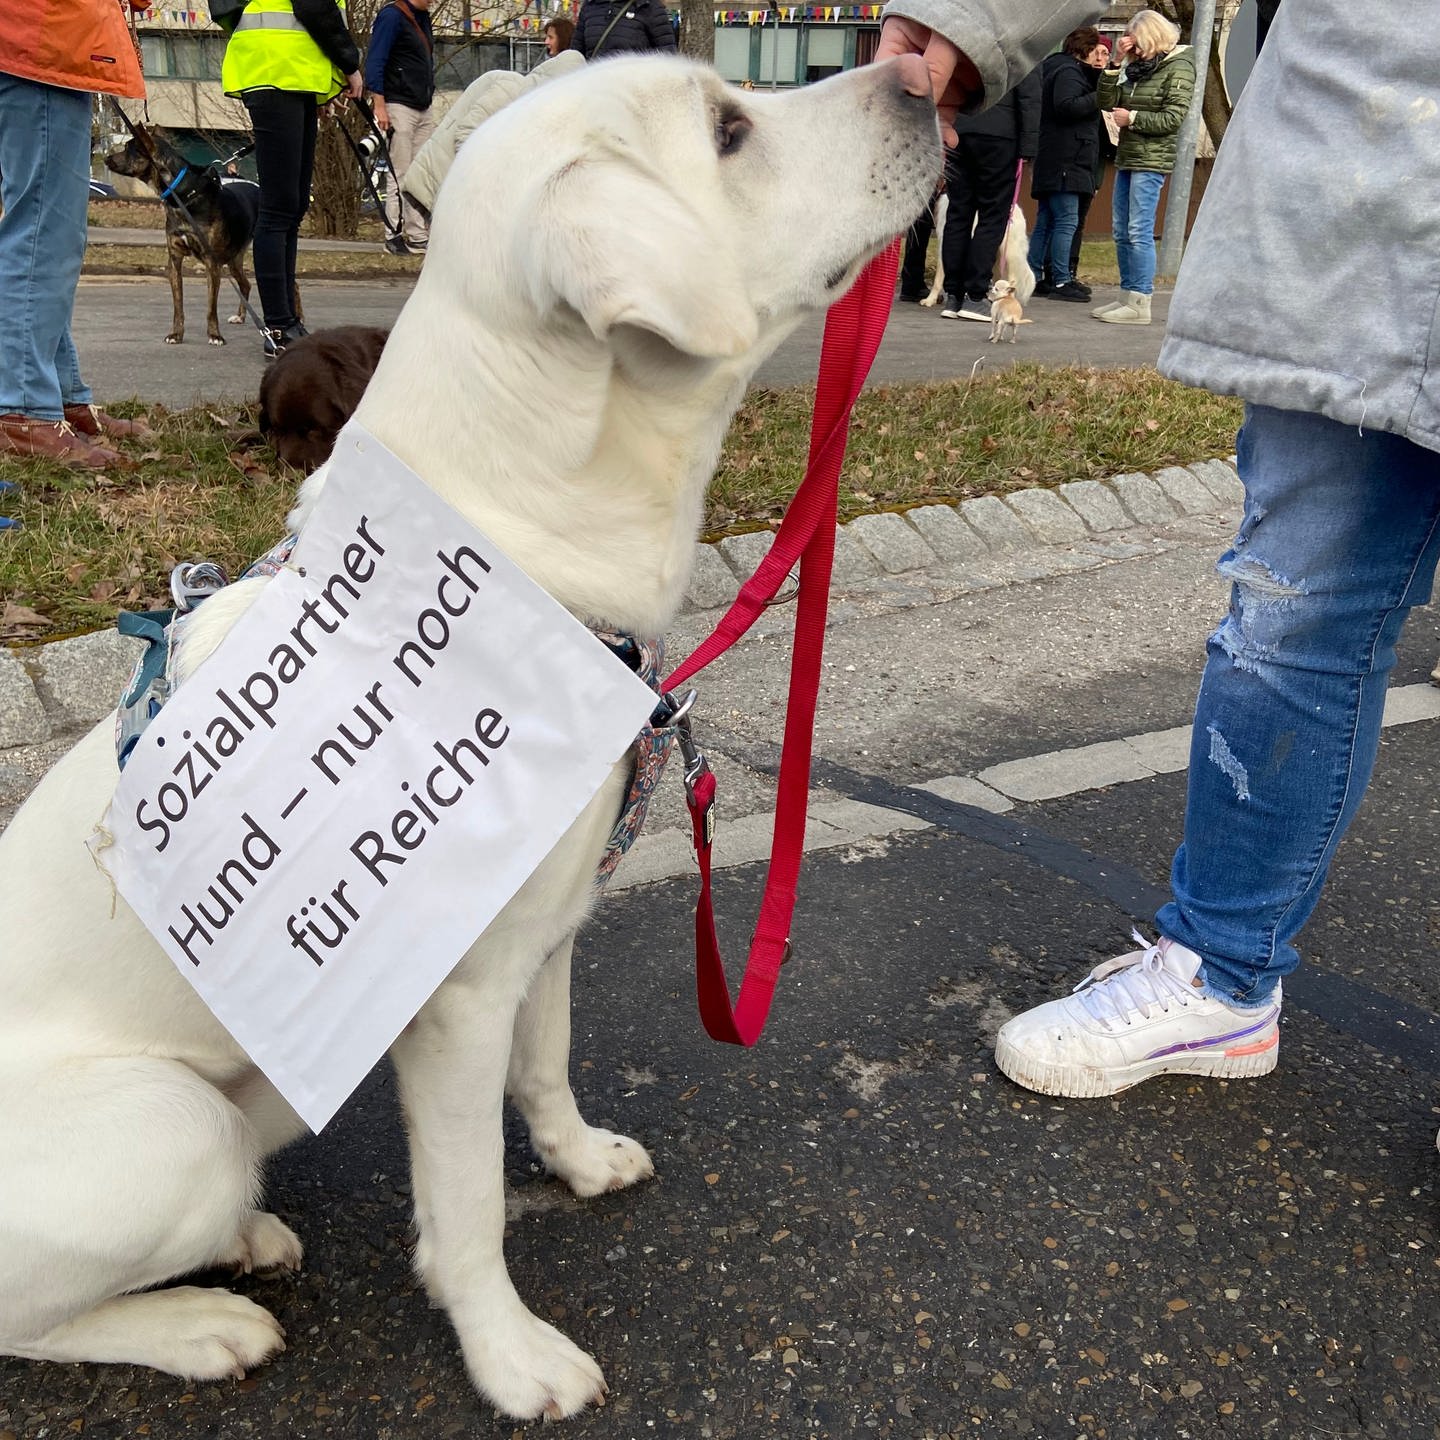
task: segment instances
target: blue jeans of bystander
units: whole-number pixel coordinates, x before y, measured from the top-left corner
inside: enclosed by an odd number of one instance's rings
[[[1038,279],[1048,265],[1052,284],[1057,287],[1067,284],[1073,277],[1071,266],[1071,250],[1078,221],[1080,196],[1073,192],[1051,192],[1037,196],[1037,215],[1029,246],[1028,262]]]
[[[1117,170],[1114,175],[1112,226],[1122,290],[1148,295],[1153,293],[1156,258],[1154,231],[1160,195],[1167,177],[1162,172]]]
[[[0,414],[20,414],[47,421],[61,420],[65,403],[89,404],[92,392],[84,385],[69,328],[86,244],[91,139],[91,95],[0,73],[0,195],[5,211],[0,220]]]
[[[1386,685],[1400,632],[1411,607],[1428,601],[1440,551],[1440,454],[1395,435],[1359,430],[1316,415],[1249,406],[1237,444],[1239,470],[1246,487],[1245,519],[1218,569],[1233,582],[1229,614],[1210,639],[1193,732],[1184,837],[1172,866],[1172,900],[1155,917],[1159,930],[1203,956],[1202,973],[1209,994],[1243,1006],[1263,1006],[1280,978],[1300,963],[1292,941],[1314,909],[1335,851],[1366,790],[1378,748]]]

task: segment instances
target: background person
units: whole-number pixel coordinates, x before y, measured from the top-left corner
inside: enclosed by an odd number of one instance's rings
[[[1156,11],[1141,10],[1132,18],[1117,45],[1121,66],[1102,72],[1098,87],[1099,108],[1110,111],[1120,134],[1113,194],[1113,230],[1123,298],[1091,312],[1106,323],[1150,325],[1156,257],[1155,219],[1165,178],[1174,168],[1179,130],[1190,106],[1195,80],[1194,59],[1188,46],[1179,45],[1180,29]]]
[[[1078,282],[1072,259],[1079,230],[1082,200],[1088,201],[1094,190],[1100,147],[1100,119],[1096,91],[1099,72],[1092,60],[1099,53],[1109,54],[1096,29],[1086,25],[1067,34],[1060,52],[1047,58],[1042,68],[1042,98],[1039,143],[1032,175],[1032,194],[1037,202],[1037,216],[1030,243],[1029,263],[1038,278],[1035,293],[1064,301],[1085,302],[1091,298],[1089,288]]]
[[[575,30],[575,23],[566,16],[556,16],[547,21],[544,28],[544,33],[547,55],[550,59],[570,48]]]
[[[1038,146],[1042,88],[1040,67],[1036,67],[986,110],[960,117],[954,122],[958,140],[946,151],[945,174],[949,206],[941,243],[945,283],[950,290],[941,313],[945,317],[991,322],[988,295],[997,254],[1007,228],[1016,191],[1017,162],[1034,158]]]
[[[587,60],[623,52],[666,51],[675,52],[677,48],[676,34],[668,10],[661,0],[584,0],[576,18],[570,47],[580,52]]]
[[[1159,366],[1166,375],[1247,402],[1236,454],[1247,497],[1240,531],[1218,567],[1232,582],[1230,611],[1210,640],[1193,723],[1183,841],[1171,866],[1171,899],[1154,917],[1161,939],[1092,970],[1079,992],[1015,1016],[997,1036],[997,1063],[1016,1082],[1049,1094],[1098,1097],[1166,1072],[1244,1078],[1269,1073],[1278,1056],[1281,979],[1300,963],[1294,940],[1316,906],[1336,850],[1361,803],[1378,751],[1386,685],[1409,610],[1430,600],[1440,549],[1440,396],[1435,387],[1440,267],[1416,259],[1440,255],[1440,146],[1424,103],[1440,70],[1440,38],[1427,0],[1394,0],[1386,16],[1405,46],[1375,46],[1369,14],[1342,0],[1281,6],[1220,150],[1181,268]],[[922,53],[943,108],[967,103],[995,72],[960,0],[922,0],[943,32],[907,18],[886,22],[877,54]],[[1022,30],[1052,13],[1052,4],[1009,4],[1007,22]],[[1357,293],[1391,296],[1384,326],[1353,299]],[[1388,123],[1377,120],[1376,96],[1396,97]],[[1325,266],[1314,265],[1314,235],[1326,236]],[[961,48],[970,40],[987,68],[982,73]],[[1296,225],[1294,205],[1304,195],[1306,224]]]
[[[434,45],[429,0],[391,0],[375,16],[364,71],[365,86],[370,91],[376,124],[387,133],[390,167],[384,198],[387,226],[392,232],[385,242],[388,253],[423,252],[428,242],[428,225],[423,215],[413,207],[404,208],[403,236],[393,235],[400,222],[400,184],[416,155],[435,130],[432,108],[435,86]]]
[[[935,228],[935,211],[945,188],[945,179],[942,173],[925,208],[906,231],[900,276],[900,300],[917,303],[929,294],[929,283],[926,277],[926,266],[929,244]]]
[[[64,6],[0,5],[0,321],[0,454],[53,458],[76,468],[97,469],[121,460],[117,452],[94,442],[103,433],[122,435],[145,431],[145,426],[116,419],[95,408],[69,330],[86,243],[91,153],[92,91],[140,99],[145,93],[139,62],[116,0],[72,0]]]
[[[319,106],[343,93],[358,99],[363,92],[358,53],[337,0],[249,0],[228,41],[221,68],[224,93],[241,98],[251,114],[260,197],[259,215],[253,241],[253,265],[266,325],[265,354],[271,358],[307,332],[298,317],[295,295],[295,272],[299,230],[309,205]]]
[[[1098,148],[1094,174],[1094,190],[1080,195],[1076,232],[1072,242],[1071,261],[1071,274],[1078,280],[1086,221],[1093,201],[1102,186],[1107,163],[1114,158],[1115,148],[1110,139],[1104,112],[1100,112],[1097,125]],[[1103,40],[1084,62],[1099,72],[1108,67],[1111,53],[1109,45]]]

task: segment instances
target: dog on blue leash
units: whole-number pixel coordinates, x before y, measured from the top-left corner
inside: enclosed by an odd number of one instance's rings
[[[167,271],[173,298],[172,330],[164,337],[167,344],[181,344],[185,336],[181,266],[187,255],[196,259],[206,268],[208,282],[207,335],[210,345],[225,345],[218,322],[218,294],[223,269],[229,270],[243,298],[235,314],[227,319],[230,324],[245,324],[250,285],[244,270],[244,253],[252,239],[259,213],[259,186],[248,180],[216,174],[216,167],[192,166],[159,130],[136,123],[130,140],[106,156],[106,165],[113,173],[139,179],[157,192],[165,203],[165,229],[168,258]]]

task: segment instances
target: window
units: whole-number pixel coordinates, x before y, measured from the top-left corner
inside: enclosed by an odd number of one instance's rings
[[[810,26],[807,32],[806,82],[815,82],[844,69],[846,31],[844,27],[828,27]]]
[[[162,35],[150,34],[141,34],[141,43],[143,66],[146,77],[155,79],[168,78],[174,76],[174,67],[168,38]]]
[[[715,29],[715,68],[724,79],[738,83],[750,78],[750,33],[748,28],[735,27],[721,28]]]
[[[220,80],[225,42],[224,36],[194,35],[176,35],[169,38],[174,61],[174,76],[181,79],[197,81]]]
[[[795,26],[781,27],[778,32],[779,47],[778,67],[776,63],[776,49],[777,33],[773,24],[762,29],[760,63],[757,84],[762,87],[769,87],[773,81],[781,85],[793,85],[796,79],[799,28]]]

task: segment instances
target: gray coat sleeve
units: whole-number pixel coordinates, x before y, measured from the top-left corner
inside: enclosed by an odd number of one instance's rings
[[[983,109],[1019,84],[1073,28],[1096,21],[1108,7],[1093,0],[890,0],[882,16],[904,16],[939,32],[955,44],[977,68],[984,86],[984,98],[966,108]]]

